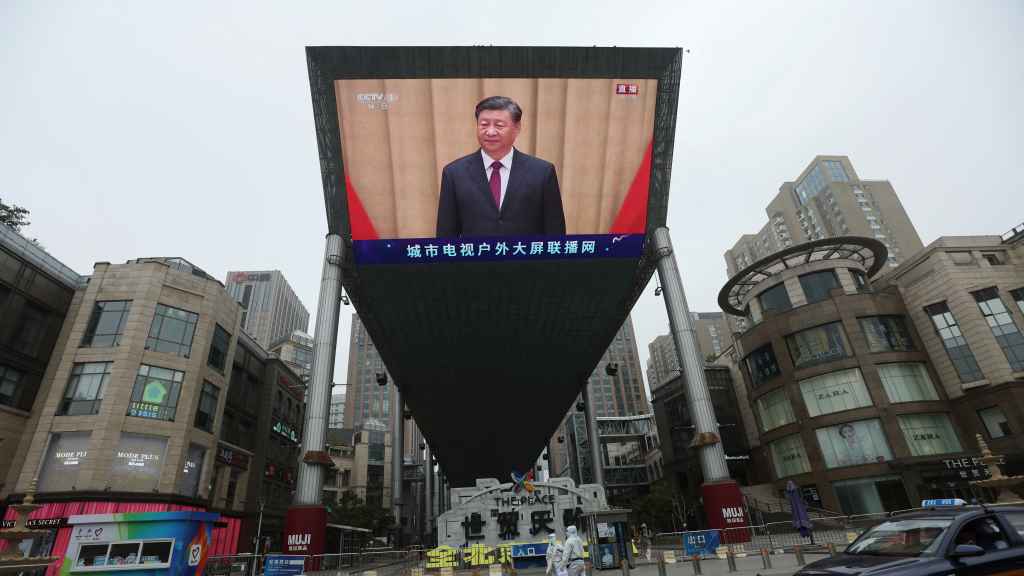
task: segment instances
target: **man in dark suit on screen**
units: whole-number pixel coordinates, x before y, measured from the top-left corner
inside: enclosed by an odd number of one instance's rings
[[[507,97],[491,96],[478,103],[475,110],[477,139],[481,147],[478,151],[449,163],[442,172],[436,229],[437,237],[529,235],[564,235],[566,230],[561,198],[555,168],[551,163],[515,150],[513,145],[520,131],[521,109],[517,103]]]

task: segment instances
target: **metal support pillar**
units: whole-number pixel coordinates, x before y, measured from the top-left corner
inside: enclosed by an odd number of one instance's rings
[[[589,387],[589,381],[584,385],[582,396],[587,424],[588,437],[592,466],[593,483],[604,486],[604,478],[599,434],[596,417],[596,413],[590,400]]]
[[[341,237],[335,233],[327,236],[314,336],[312,376],[307,391],[307,405],[302,440],[302,451],[304,455],[324,453],[331,391],[333,381],[339,322],[342,272],[341,268],[343,245]],[[323,464],[304,458],[299,464],[294,505],[320,505],[323,480]]]
[[[404,456],[404,410],[401,392],[396,383],[392,382],[392,425],[391,429],[392,437],[392,508],[396,525],[396,532],[400,543],[402,528],[401,524],[402,510],[402,476]]]
[[[434,487],[432,455],[429,444],[426,444],[424,458],[424,536],[427,543],[431,542],[430,535],[433,531],[433,520],[434,516],[433,507],[433,491]]]
[[[657,267],[671,331],[683,373],[688,403],[696,437],[709,440],[698,447],[699,458],[705,483],[730,479],[722,445],[718,439],[718,425],[704,373],[704,363],[699,354],[695,331],[692,324],[681,279],[674,255],[668,229],[663,227],[654,231],[654,247],[657,257]]]

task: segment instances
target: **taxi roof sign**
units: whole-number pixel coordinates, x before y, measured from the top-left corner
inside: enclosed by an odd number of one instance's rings
[[[953,507],[966,505],[966,501],[959,498],[952,499],[927,499],[922,501],[922,508],[945,507]]]

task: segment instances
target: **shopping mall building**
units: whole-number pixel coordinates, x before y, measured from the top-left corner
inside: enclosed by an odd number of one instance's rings
[[[896,268],[887,266],[886,246],[873,238],[845,237],[819,240],[787,248],[750,265],[733,276],[719,293],[719,304],[728,313],[742,317],[732,357],[744,379],[742,395],[749,397],[753,467],[762,476],[751,481],[769,485],[778,495],[792,479],[812,506],[851,514],[898,510],[932,497],[995,497],[974,488],[969,482],[986,477],[988,470],[974,459],[980,456],[976,433],[1006,458],[1005,472],[1024,470],[1024,447],[1019,436],[1024,430],[1024,336],[1024,233],[1003,236],[941,238]]]

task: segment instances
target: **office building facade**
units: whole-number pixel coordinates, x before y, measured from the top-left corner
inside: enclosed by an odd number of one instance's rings
[[[39,395],[39,390],[46,377],[50,358],[54,348],[61,345],[58,339],[75,291],[87,281],[60,262],[40,247],[6,226],[0,225],[0,493],[9,492],[6,479],[12,471],[18,445],[30,421],[32,409]]]
[[[253,337],[264,349],[268,349],[279,341],[287,338],[296,330],[308,332],[309,313],[279,270],[269,271],[231,271],[227,273],[226,288],[233,299],[240,304],[242,309],[241,328]]]

